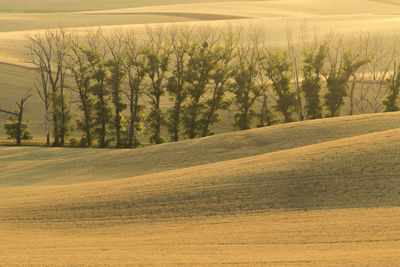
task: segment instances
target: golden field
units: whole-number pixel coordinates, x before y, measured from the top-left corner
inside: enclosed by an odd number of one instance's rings
[[[301,122],[220,135],[194,140],[130,150],[24,148],[0,147],[0,236],[1,262],[15,264],[76,265],[120,264],[167,265],[204,265],[215,266],[224,264],[241,265],[306,265],[330,266],[341,265],[392,265],[400,261],[399,204],[399,175],[398,152],[400,148],[400,113],[388,113]]]
[[[90,149],[0,146],[0,266],[224,266],[397,266],[400,262],[400,112],[380,114],[368,114],[290,123],[240,132],[231,130],[231,113],[223,114],[224,121],[214,127],[217,135],[204,138],[133,149]],[[50,28],[64,27],[69,31],[83,32],[87,29],[102,26],[105,32],[130,29],[141,32],[149,25],[209,25],[218,29],[230,23],[246,28],[255,26],[263,29],[266,42],[285,46],[287,25],[293,27],[295,38],[300,38],[296,31],[307,25],[311,35],[315,30],[322,34],[334,31],[350,37],[356,34],[381,34],[388,42],[396,42],[400,23],[400,0],[335,0],[209,1],[205,0],[99,1],[78,1],[58,2],[43,0],[32,2],[0,0],[0,107],[14,109],[15,102],[32,84],[36,75],[30,67],[24,46],[27,35]],[[43,110],[39,97],[34,96],[26,106],[31,128],[38,142],[43,142]],[[0,115],[1,125],[6,116]],[[6,142],[2,136],[0,144]],[[1,127],[0,136],[5,134]]]

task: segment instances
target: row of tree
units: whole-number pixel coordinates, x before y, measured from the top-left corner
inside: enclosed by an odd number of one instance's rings
[[[240,30],[229,27],[220,32],[210,28],[175,28],[148,29],[144,35],[138,35],[133,32],[117,32],[107,35],[99,31],[87,31],[84,36],[57,30],[50,30],[29,37],[27,47],[39,78],[35,86],[44,106],[46,127],[47,145],[51,144],[50,135],[52,130],[53,146],[63,146],[73,127],[72,103],[78,102],[79,110],[76,126],[83,134],[79,145],[107,147],[113,141],[116,147],[135,147],[139,145],[138,134],[143,133],[147,134],[151,143],[158,144],[164,142],[163,133],[167,132],[171,141],[177,141],[183,138],[197,138],[213,134],[209,127],[221,120],[220,111],[234,108],[233,127],[243,130],[256,126],[262,127],[278,123],[281,117],[283,122],[339,116],[346,96],[354,92],[358,71],[373,60],[373,53],[363,53],[358,49],[339,43],[332,35],[311,45],[303,45],[301,57],[297,57],[291,39],[287,49],[272,47],[264,43],[257,31],[252,32],[244,38]],[[387,98],[383,101],[386,111],[396,111],[400,85],[400,75],[396,70],[391,78],[386,78]],[[30,136],[22,122],[22,109],[21,120],[8,120],[7,132],[21,139],[23,134]],[[169,97],[168,110],[162,109],[162,96]],[[369,77],[373,74],[362,72]],[[22,132],[21,125],[25,128]]]

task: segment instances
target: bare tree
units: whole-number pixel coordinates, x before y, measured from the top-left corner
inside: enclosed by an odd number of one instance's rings
[[[31,139],[32,137],[29,131],[28,130],[27,126],[23,121],[24,111],[26,101],[31,97],[30,90],[17,102],[16,101],[17,109],[17,110],[13,112],[11,111],[5,110],[0,108],[0,112],[10,115],[11,115],[11,117],[8,122],[6,122],[4,126],[7,132],[11,138],[15,138],[16,139],[16,143],[17,145],[21,145],[21,140]]]
[[[28,43],[27,47],[30,53],[31,58],[31,62],[41,77],[41,80],[47,79],[51,90],[51,98],[53,121],[54,142],[53,143],[54,146],[59,146],[64,144],[67,130],[67,122],[68,122],[64,96],[65,80],[65,73],[66,69],[64,63],[66,52],[66,42],[69,35],[62,29],[58,30],[47,30],[43,33],[36,33],[27,37],[28,39]],[[42,88],[42,92],[48,89]],[[43,81],[40,85],[44,86]],[[47,97],[44,94],[43,97]]]
[[[294,82],[296,90],[298,107],[298,114],[300,121],[304,120],[304,116],[303,105],[301,95],[300,71],[301,65],[301,54],[298,48],[298,46],[296,47],[293,40],[293,34],[291,26],[287,23],[286,31],[287,35],[288,55],[292,65],[291,72],[292,70],[292,75],[294,78]],[[303,32],[307,29],[303,28]]]
[[[51,119],[50,116],[51,100],[52,100],[51,96],[51,92],[48,87],[49,86],[48,79],[48,74],[46,71],[42,70],[38,70],[39,77],[38,81],[34,83],[34,87],[35,87],[38,94],[44,105],[45,111],[45,121],[46,141],[46,145],[50,147],[50,123]],[[41,65],[37,67],[41,68]]]
[[[386,40],[379,34],[374,36],[373,43],[373,50],[376,54],[373,61],[370,63],[371,67],[370,79],[368,90],[364,94],[364,101],[371,110],[376,113],[383,110],[383,104],[382,100],[386,95],[388,90],[386,81],[389,77],[390,73],[396,71],[392,68],[395,62],[398,49],[397,47],[398,39],[396,38],[390,41]]]
[[[360,73],[362,73],[362,70],[360,71],[361,68],[367,65],[370,61],[371,55],[369,55],[369,44],[368,37],[369,36],[365,37],[361,35],[355,40],[352,39],[347,42],[351,43],[347,49],[347,54],[349,57],[349,59],[352,63],[352,67],[350,78],[350,85],[348,85],[349,93],[350,108],[349,115],[354,115],[355,99],[355,91],[357,83]]]

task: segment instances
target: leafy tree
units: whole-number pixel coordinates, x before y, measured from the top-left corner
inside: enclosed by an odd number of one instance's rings
[[[326,76],[328,92],[325,96],[325,104],[329,111],[329,117],[335,117],[340,115],[341,109],[344,103],[344,97],[348,96],[348,84],[349,80],[356,71],[362,66],[368,63],[368,59],[354,57],[351,50],[344,51],[344,53],[339,63],[331,63],[331,66]]]
[[[66,138],[68,137],[73,129],[72,125],[71,124],[73,116],[73,115],[70,102],[70,95],[64,92],[65,87],[64,89],[60,89],[60,90],[59,94],[55,97],[54,96],[52,102],[55,103],[53,110],[53,111],[60,120],[59,123],[60,142],[60,146],[64,146]],[[62,74],[65,75],[67,74]]]
[[[205,108],[202,115],[201,122],[201,135],[202,137],[213,134],[209,129],[210,125],[220,121],[221,119],[218,113],[219,110],[227,110],[231,104],[231,102],[225,98],[225,93],[228,92],[231,86],[230,80],[231,76],[230,77],[234,56],[235,58],[235,51],[237,43],[237,37],[230,31],[224,36],[224,43],[216,46],[213,52],[215,59],[214,67],[211,76],[211,84],[212,88],[211,97],[206,98],[205,103]]]
[[[264,84],[261,84],[260,87],[262,93],[261,108],[259,115],[258,113],[259,120],[259,124],[258,122],[257,127],[262,127],[271,126],[277,123],[276,117],[275,116],[270,108],[269,109],[268,102],[268,86]]]
[[[95,120],[94,119],[94,100],[91,94],[91,80],[93,76],[92,70],[90,65],[88,62],[85,51],[88,49],[84,47],[75,40],[71,40],[70,45],[70,52],[68,55],[69,61],[67,67],[70,71],[75,82],[75,86],[72,86],[71,89],[78,94],[79,99],[80,103],[79,108],[83,113],[83,118],[77,120],[77,124],[78,128],[84,132],[84,136],[81,139],[80,146],[92,146],[94,131]]]
[[[105,66],[108,68],[110,75],[107,80],[107,85],[109,86],[114,112],[113,125],[115,130],[116,140],[116,146],[117,148],[122,146],[121,128],[122,128],[122,116],[121,114],[124,109],[126,109],[126,104],[123,102],[122,97],[123,92],[122,87],[124,80],[126,76],[125,59],[125,49],[123,41],[122,36],[118,34],[114,34],[110,36],[105,38],[106,45],[108,49],[111,56],[105,63]]]
[[[322,118],[322,107],[320,98],[321,82],[321,74],[323,70],[327,56],[328,48],[326,45],[321,45],[317,52],[313,51],[304,51],[303,69],[304,79],[301,87],[303,92],[305,96],[306,101],[307,119],[315,119]]]
[[[204,112],[206,107],[204,101],[204,97],[207,91],[207,87],[211,82],[212,76],[212,72],[215,66],[217,60],[214,53],[214,41],[206,40],[209,38],[202,38],[202,40],[197,40],[192,43],[189,53],[189,59],[186,76],[187,78],[187,96],[188,100],[185,106],[184,111],[183,124],[185,128],[185,134],[191,139],[201,135],[201,116]]]
[[[142,127],[143,114],[145,109],[144,105],[139,104],[139,101],[142,96],[143,92],[142,84],[144,80],[146,74],[145,65],[145,56],[143,50],[143,48],[138,45],[134,35],[132,34],[128,36],[126,40],[127,44],[127,55],[126,64],[128,81],[129,89],[126,95],[129,101],[129,109],[130,113],[128,129],[128,136],[127,147],[136,147],[141,144],[136,136],[136,132],[141,131]]]
[[[178,141],[180,136],[180,130],[181,118],[183,111],[183,104],[187,96],[187,92],[186,87],[187,79],[186,75],[188,66],[188,55],[191,44],[190,42],[191,32],[187,29],[181,29],[173,28],[171,32],[172,56],[172,75],[168,79],[167,89],[171,101],[173,101],[173,107],[169,110],[170,118],[168,124],[168,130],[171,135],[171,141]]]
[[[9,117],[4,124],[4,127],[8,136],[9,136],[9,139],[15,139],[17,145],[21,145],[21,140],[30,140],[32,139],[32,135],[29,130],[27,124],[23,122],[19,122],[17,118],[15,117]]]
[[[232,86],[232,91],[234,94],[234,101],[238,108],[237,112],[234,115],[234,126],[239,129],[242,130],[250,129],[254,118],[256,117],[256,112],[253,107],[255,102],[262,93],[260,86],[256,85],[256,80],[259,74],[258,57],[257,45],[253,43],[252,46],[240,46],[238,49],[238,61],[232,72],[232,75],[234,82]]]
[[[396,71],[396,66],[395,68],[393,76],[389,79],[387,81],[389,88],[388,94],[385,100],[383,100],[383,103],[385,107],[384,112],[392,112],[399,111],[400,109],[400,108],[397,104],[400,92],[400,66],[398,67]]]
[[[265,70],[269,79],[272,81],[272,85],[274,90],[278,97],[276,106],[275,107],[276,110],[283,114],[285,122],[290,122],[294,121],[293,114],[296,110],[297,105],[297,101],[295,93],[291,91],[290,84],[291,79],[290,64],[288,61],[287,53],[283,51],[279,50],[271,51],[267,57]]]
[[[144,52],[146,57],[146,73],[150,80],[150,85],[145,93],[150,98],[150,111],[147,118],[148,125],[147,129],[151,132],[150,143],[157,144],[165,142],[161,135],[161,127],[165,123],[160,104],[161,96],[165,95],[165,80],[169,67],[170,59],[171,55],[170,42],[163,36],[162,29],[159,29],[154,31],[148,30],[147,34],[148,38]]]
[[[108,97],[110,93],[106,85],[106,81],[108,80],[108,73],[107,73],[104,59],[105,53],[101,51],[100,46],[101,32],[88,32],[86,36],[86,40],[88,44],[87,48],[83,50],[89,64],[92,77],[91,77],[94,82],[90,86],[90,92],[95,96],[94,105],[94,135],[98,142],[100,147],[106,147],[110,141],[108,129],[112,116]]]
[[[5,113],[11,115],[6,121],[4,125],[6,132],[10,139],[15,139],[17,145],[21,145],[21,140],[29,140],[33,138],[28,128],[27,124],[23,121],[24,109],[26,101],[32,96],[27,92],[26,96],[22,97],[18,103],[17,101],[17,111],[11,112],[6,110],[0,109],[0,112]]]

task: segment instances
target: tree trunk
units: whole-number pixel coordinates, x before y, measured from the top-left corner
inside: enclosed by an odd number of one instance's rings
[[[350,96],[350,115],[353,115],[354,111],[354,93],[356,84],[356,80],[353,76],[352,87],[351,85]]]
[[[21,145],[21,131],[22,121],[22,117],[23,107],[21,107],[19,112],[18,115],[17,119],[16,136],[16,143],[18,146]]]
[[[66,119],[64,97],[64,89],[62,85],[60,90],[61,104],[61,119],[60,136],[60,145],[63,146],[64,146],[65,142],[66,128]]]
[[[155,142],[156,144],[160,144],[162,142],[161,139],[161,119],[160,112],[161,114],[160,105],[160,95],[157,95],[156,98],[156,108],[157,114],[156,121],[155,138]]]
[[[135,115],[134,102],[135,102],[133,98],[134,98],[133,94],[134,96],[133,88],[131,88],[131,92],[129,100],[130,102],[130,123],[129,128],[128,143],[128,147],[132,147],[133,145],[134,126],[135,122]]]
[[[175,142],[179,141],[179,133],[180,117],[182,101],[181,100],[181,94],[178,94],[177,99],[176,108],[175,121],[173,137],[173,141],[175,141]]]
[[[57,104],[54,103],[56,99],[55,98],[57,97],[54,97],[53,102],[53,131],[54,137],[53,146],[60,146],[59,125],[57,111]]]
[[[50,127],[49,123],[50,119],[49,110],[48,106],[46,104],[45,119],[46,141],[46,146],[50,146]]]
[[[118,92],[115,92],[116,103],[115,104],[115,116],[116,116],[115,120],[116,126],[115,124],[116,132],[116,146],[118,149],[121,145],[120,137],[121,123],[121,119],[120,112],[118,106],[119,105],[118,100]]]
[[[105,116],[106,110],[106,105],[104,91],[104,84],[102,80],[100,83],[100,85],[102,89],[99,99],[100,97],[100,102],[102,111],[101,122],[100,143],[101,148],[106,146],[107,126],[107,120]]]

